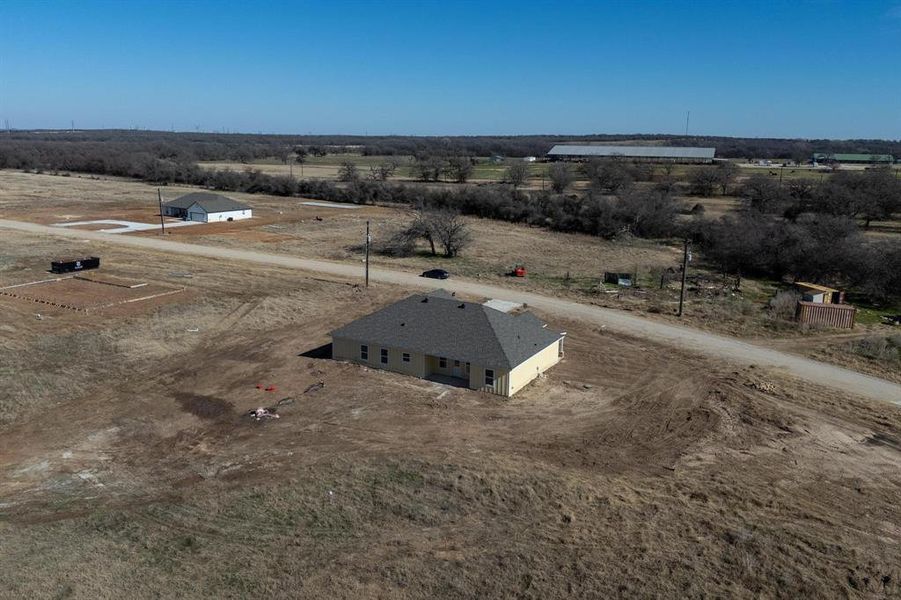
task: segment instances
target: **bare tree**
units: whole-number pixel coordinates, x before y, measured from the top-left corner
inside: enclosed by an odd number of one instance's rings
[[[447,176],[457,183],[465,183],[471,175],[473,171],[472,161],[469,157],[461,156],[451,156],[447,161],[444,170]]]
[[[457,256],[471,241],[471,233],[469,228],[458,213],[447,211],[437,211],[429,215],[434,233],[444,250],[445,256],[449,258]]]
[[[583,175],[588,178],[594,188],[604,193],[615,194],[621,191],[629,189],[633,184],[634,180],[623,162],[619,160],[603,159],[594,159],[581,164],[579,168]]]
[[[340,168],[338,174],[338,180],[344,182],[353,182],[358,181],[360,177],[357,166],[353,162],[345,161]]]
[[[527,181],[529,174],[529,168],[527,163],[523,162],[515,162],[506,169],[504,176],[504,181],[511,184],[516,188],[522,185]]]
[[[417,212],[411,224],[406,230],[411,237],[416,238],[424,239],[429,243],[432,255],[437,255],[435,242],[437,237],[434,227],[434,221],[432,217],[432,211],[427,211],[421,208]]]
[[[549,169],[549,176],[552,189],[557,193],[562,193],[568,187],[571,182],[573,177],[566,163],[560,162],[554,162]]]
[[[719,184],[718,168],[710,167],[702,167],[697,169],[691,174],[690,181],[690,192],[694,195],[709,197],[713,195],[715,187]]]
[[[431,181],[438,181],[445,167],[445,161],[440,157],[428,155],[418,155],[415,160],[413,167],[414,174],[421,180],[426,182]]]
[[[395,172],[398,166],[398,162],[396,158],[390,156],[389,158],[376,165],[371,165],[370,168],[369,179],[377,181],[387,181]]]
[[[721,195],[726,195],[728,190],[728,186],[732,183],[738,174],[739,168],[733,161],[725,161],[719,163],[716,169],[716,179],[721,191]]]
[[[417,212],[409,226],[405,229],[402,236],[398,236],[398,241],[403,237],[408,240],[423,239],[429,243],[432,254],[437,255],[436,245],[440,245],[446,257],[454,257],[471,242],[471,232],[462,218],[458,213],[447,210],[430,210],[420,208]]]

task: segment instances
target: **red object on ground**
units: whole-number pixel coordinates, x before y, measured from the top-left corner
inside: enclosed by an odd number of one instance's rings
[[[263,386],[261,384],[257,384],[256,387],[256,389],[263,389]]]
[[[276,386],[272,385],[271,385],[267,387],[266,386],[265,391],[269,392],[273,392],[277,390]]]
[[[514,270],[514,276],[519,277],[525,277],[526,275],[526,271],[525,267],[521,266],[517,266]]]

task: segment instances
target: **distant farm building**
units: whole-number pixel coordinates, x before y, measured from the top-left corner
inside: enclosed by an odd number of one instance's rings
[[[355,362],[370,367],[453,384],[504,396],[511,396],[560,360],[563,355],[564,333],[551,330],[531,313],[512,314],[483,305],[459,300],[442,289],[428,294],[416,294],[348,324],[332,332],[334,359]]]
[[[559,144],[552,147],[546,156],[551,160],[586,160],[594,158],[623,158],[655,162],[711,163],[714,159],[715,148],[707,147],[636,146]]]
[[[813,162],[824,163],[866,164],[875,164],[890,165],[894,163],[894,156],[887,154],[868,154],[846,153],[815,153],[813,156]]]
[[[163,204],[163,215],[184,219],[189,221],[210,222],[232,221],[251,218],[252,210],[249,206],[222,195],[204,192],[194,192]]]

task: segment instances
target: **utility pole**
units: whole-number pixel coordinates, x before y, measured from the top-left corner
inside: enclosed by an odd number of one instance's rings
[[[158,187],[158,196],[159,210],[161,226],[161,235],[165,235],[165,227],[164,223],[162,203],[161,192],[161,188]]]
[[[679,303],[678,316],[682,318],[683,310],[686,282],[687,270],[688,264],[691,259],[690,242],[687,238],[684,242],[684,252],[682,269],[681,286]]]
[[[371,221],[367,220],[366,225],[366,231],[365,254],[365,287],[369,288],[369,259],[371,239],[370,230],[370,222]]]
[[[688,112],[687,110],[686,122],[685,131],[685,135],[687,138],[689,131],[689,130],[690,110]]]

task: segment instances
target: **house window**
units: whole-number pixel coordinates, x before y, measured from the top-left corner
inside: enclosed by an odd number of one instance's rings
[[[402,356],[402,361],[406,363],[409,363],[410,361],[410,354],[408,353],[403,353]]]
[[[380,352],[380,362],[383,364],[388,364],[388,349],[381,349]]]
[[[485,385],[493,387],[495,379],[494,376],[494,369],[485,369]]]
[[[360,348],[360,356],[361,360],[368,360],[368,346],[366,345],[361,345]]]
[[[442,368],[447,368],[447,358],[443,357],[439,357],[439,367]]]

